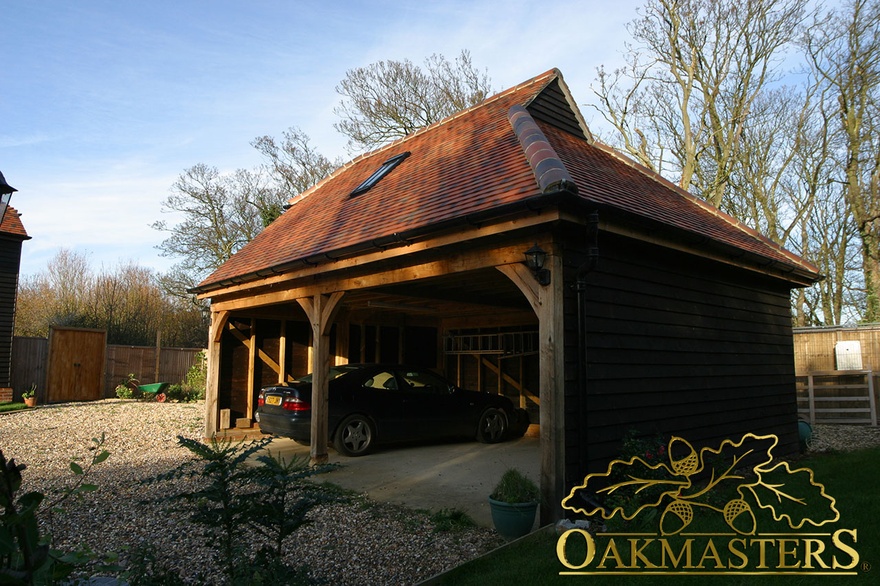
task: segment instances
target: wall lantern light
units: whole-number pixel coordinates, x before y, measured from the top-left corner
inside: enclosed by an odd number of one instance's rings
[[[526,264],[533,273],[537,281],[540,285],[545,286],[549,284],[551,280],[551,275],[550,270],[543,268],[548,254],[535,243],[530,249],[525,252]]]
[[[0,174],[0,223],[1,225],[12,195],[12,194],[18,190],[9,185],[6,181],[1,171]]]

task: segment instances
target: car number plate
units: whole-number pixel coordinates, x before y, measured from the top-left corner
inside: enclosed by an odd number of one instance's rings
[[[266,397],[266,404],[275,406],[280,405],[281,405],[282,400],[281,396],[275,395],[270,395]]]

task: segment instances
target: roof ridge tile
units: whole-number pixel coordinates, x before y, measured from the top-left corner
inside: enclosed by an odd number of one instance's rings
[[[556,152],[526,108],[520,105],[513,105],[508,111],[508,119],[536,178],[539,187],[543,193],[560,190],[567,190],[577,194],[577,186]]]

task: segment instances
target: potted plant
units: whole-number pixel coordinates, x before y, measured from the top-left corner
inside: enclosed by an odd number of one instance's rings
[[[32,386],[26,391],[22,393],[22,397],[24,402],[27,407],[35,407],[36,405],[37,399],[35,395],[36,385],[32,383]]]
[[[489,498],[490,508],[496,531],[506,539],[511,540],[521,537],[529,533],[533,526],[539,502],[539,489],[535,483],[515,468],[510,468],[502,476]]]

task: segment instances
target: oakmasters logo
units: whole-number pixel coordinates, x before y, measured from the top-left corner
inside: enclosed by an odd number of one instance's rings
[[[601,531],[572,528],[558,537],[557,556],[566,569],[560,575],[733,574],[760,575],[800,574],[819,575],[857,575],[859,569],[866,570],[866,563],[859,567],[856,529],[832,528],[839,519],[835,501],[807,468],[792,469],[786,461],[775,462],[772,451],[778,442],[778,437],[747,434],[737,442],[726,440],[716,449],[704,448],[698,451],[687,441],[677,436],[645,455],[611,462],[605,473],[590,474],[561,501],[564,508],[608,523]]]

